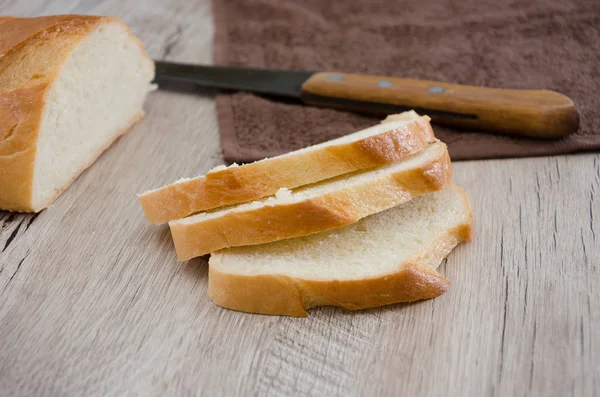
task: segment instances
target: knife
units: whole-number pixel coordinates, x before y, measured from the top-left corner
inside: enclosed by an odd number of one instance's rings
[[[412,109],[420,114],[430,116],[433,123],[465,129],[490,131],[506,134],[548,139],[563,137],[577,131],[579,124],[579,114],[572,100],[568,97],[555,91],[545,90],[503,89],[454,84],[434,81],[357,74],[213,66],[156,61],[156,75],[155,82],[160,87],[163,82],[178,81],[209,88],[247,92],[296,100],[307,105],[334,108],[383,116]]]

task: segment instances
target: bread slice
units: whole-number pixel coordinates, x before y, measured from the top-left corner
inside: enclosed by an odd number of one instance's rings
[[[444,293],[451,283],[435,270],[443,259],[459,242],[471,239],[472,211],[467,195],[454,184],[442,190],[419,197],[404,204],[365,218],[353,225],[309,236],[285,240],[263,245],[229,248],[212,254],[209,261],[208,296],[219,306],[245,312],[301,317],[307,315],[306,310],[316,306],[332,305],[354,310],[396,303],[432,298]]]
[[[119,136],[143,116],[142,106],[154,75],[154,63],[147,55],[142,44],[120,19],[109,17],[63,15],[34,18],[3,18],[0,22],[0,118],[0,209],[15,211],[36,212],[46,207]]]
[[[447,185],[451,178],[450,160],[444,143],[438,142],[407,160],[371,170],[345,175],[292,191],[282,190],[274,197],[268,199],[184,218],[169,223],[178,257],[182,261],[227,247],[259,244],[289,238],[307,235],[351,224],[364,217],[405,202],[416,196],[440,189]]]
[[[194,213],[224,206],[246,202],[275,194],[279,188],[293,188],[314,183],[348,173],[396,162],[422,150],[435,140],[428,116],[422,117],[412,111],[389,118],[386,122],[344,137],[275,157],[240,166],[217,167],[205,175],[191,179],[183,179],[161,188],[141,193],[138,197],[147,219],[151,224],[159,224],[184,217]]]

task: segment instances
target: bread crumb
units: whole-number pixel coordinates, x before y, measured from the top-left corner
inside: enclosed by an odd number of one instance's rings
[[[218,165],[209,170],[207,173],[211,173],[220,171],[224,170],[228,168],[234,168],[240,166],[236,163],[232,163],[232,164],[228,166],[226,165]]]
[[[281,188],[276,192],[275,197],[278,199],[287,199],[291,198],[292,194],[291,190],[287,188]]]

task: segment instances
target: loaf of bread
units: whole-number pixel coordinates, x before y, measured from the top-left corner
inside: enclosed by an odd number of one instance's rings
[[[352,225],[309,236],[283,240],[267,244],[223,249],[212,254],[209,261],[208,295],[217,305],[240,311],[273,315],[306,316],[309,308],[317,306],[332,305],[352,310],[437,297],[447,290],[450,282],[435,269],[459,242],[471,239],[472,212],[468,197],[459,187],[451,185],[444,189],[418,197],[406,203],[363,219]]]
[[[279,156],[240,166],[219,167],[202,176],[190,179],[183,179],[158,189],[145,192],[138,196],[147,220],[153,224],[159,224],[184,217],[197,212],[254,200],[275,194],[280,188],[293,188],[314,183],[348,173],[381,166],[402,160],[422,150],[434,141],[435,137],[427,116],[419,116],[414,110],[388,118],[385,122],[370,128],[336,139]]]
[[[154,76],[154,63],[148,57],[142,44],[121,20],[110,17],[63,15],[35,18],[18,18],[4,17],[0,19],[0,209],[13,211],[36,212],[48,207],[63,190],[107,148],[143,116],[142,106]]]
[[[169,224],[179,260],[185,260],[232,246],[253,245],[316,233],[352,224],[365,217],[403,203],[417,196],[441,189],[449,183],[451,178],[450,161],[445,144],[438,141],[427,148],[403,161],[374,169],[345,175],[291,191],[287,190],[280,191],[275,197],[211,212],[206,212],[170,222]]]

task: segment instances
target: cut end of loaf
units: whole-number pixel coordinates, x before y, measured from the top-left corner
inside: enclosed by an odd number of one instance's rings
[[[46,207],[85,169],[122,134],[144,115],[142,107],[147,93],[152,90],[151,82],[154,75],[154,67],[140,43],[123,23],[115,19],[108,19],[96,27],[70,54],[47,92],[39,132],[34,169],[31,207],[36,212]]]

